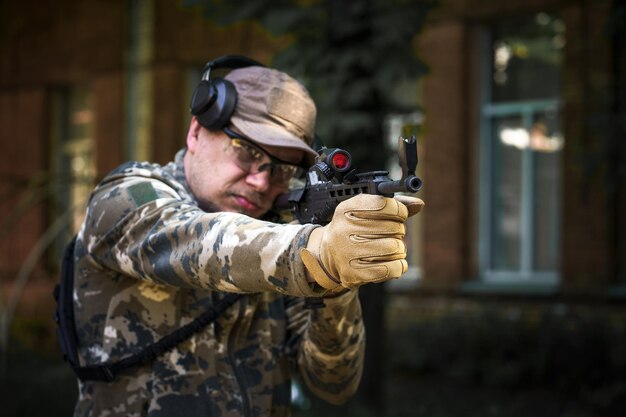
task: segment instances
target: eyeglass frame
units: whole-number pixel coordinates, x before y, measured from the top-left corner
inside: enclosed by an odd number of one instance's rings
[[[240,140],[253,149],[257,150],[268,158],[270,162],[261,163],[257,168],[256,172],[252,172],[253,170],[243,167],[237,164],[240,168],[245,170],[252,174],[256,174],[262,172],[267,171],[269,166],[270,180],[273,183],[283,183],[288,184],[293,179],[298,179],[303,177],[307,169],[301,165],[288,162],[280,159],[271,155],[261,147],[256,144],[253,140],[242,135],[227,127],[221,128],[231,141],[236,140]],[[295,174],[289,178],[281,180],[275,177],[274,178],[275,167],[279,165],[287,166],[296,168]]]

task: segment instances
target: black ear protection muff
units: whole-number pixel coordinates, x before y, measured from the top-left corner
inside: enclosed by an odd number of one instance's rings
[[[201,125],[210,130],[222,129],[228,122],[235,109],[237,102],[237,92],[235,86],[229,81],[222,78],[217,78],[211,79],[210,74],[212,69],[218,69],[222,68],[235,69],[251,66],[264,66],[258,62],[244,56],[236,55],[227,55],[208,62],[204,67],[202,79],[194,91],[192,97],[190,107],[190,113],[195,116]]]

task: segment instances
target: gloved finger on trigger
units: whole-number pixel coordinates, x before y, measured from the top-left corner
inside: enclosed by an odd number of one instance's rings
[[[347,217],[378,220],[383,219],[387,219],[400,221],[404,221],[408,214],[408,210],[405,205],[400,203],[394,199],[376,195],[371,195],[361,194],[339,204],[334,214],[341,213],[345,213]]]
[[[408,212],[408,217],[412,216],[419,213],[425,205],[424,201],[421,199],[413,197],[402,195],[397,195],[393,197],[407,208]]]

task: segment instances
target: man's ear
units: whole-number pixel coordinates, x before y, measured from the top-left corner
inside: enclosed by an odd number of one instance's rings
[[[189,151],[193,153],[197,149],[199,137],[202,127],[199,123],[196,117],[194,116],[191,121],[186,140],[187,147]]]

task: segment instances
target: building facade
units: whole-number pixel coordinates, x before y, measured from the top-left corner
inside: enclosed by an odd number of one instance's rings
[[[623,295],[626,282],[624,263],[624,176],[616,174],[624,163],[624,148],[617,133],[619,97],[624,92],[624,65],[623,22],[617,9],[618,2],[561,1],[494,2],[446,1],[433,13],[428,27],[420,39],[419,53],[431,67],[431,74],[424,79],[423,100],[425,111],[425,195],[429,205],[424,215],[424,288],[445,292],[544,295],[606,300]]]
[[[430,14],[425,30],[417,37],[416,52],[431,69],[415,93],[415,103],[423,108],[418,117],[410,115],[394,119],[420,125],[420,169],[425,185],[421,194],[428,206],[410,231],[412,268],[404,291],[451,296],[485,294],[609,301],[625,297],[624,175],[614,175],[624,163],[624,145],[613,148],[619,130],[614,119],[624,110],[624,34],[611,18],[619,2],[601,1],[532,0],[514,1],[445,0]],[[61,247],[78,225],[88,192],[98,179],[127,158],[168,162],[183,144],[188,121],[187,102],[207,59],[234,52],[265,62],[290,39],[274,37],[255,23],[241,23],[227,29],[212,27],[198,11],[167,0],[110,2],[94,0],[65,0],[48,4],[28,0],[20,2],[1,1],[0,72],[0,191],[5,197],[0,203],[0,281],[5,302],[26,282],[26,294],[18,303],[25,310],[50,306],[48,290],[53,286]]]

